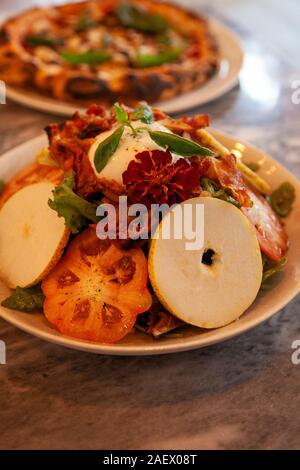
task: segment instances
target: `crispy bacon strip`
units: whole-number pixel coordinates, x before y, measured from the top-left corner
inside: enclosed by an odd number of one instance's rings
[[[173,119],[167,116],[166,115],[164,119],[162,116],[162,123],[173,132],[179,135],[181,135],[184,133],[190,134],[191,137],[194,137],[196,131],[202,128],[209,126],[209,115],[198,114],[190,118],[186,116],[177,119]]]
[[[191,126],[192,126],[193,129],[196,130],[200,128],[208,127],[210,124],[210,120],[208,115],[206,114],[197,114],[191,117],[185,116],[184,117],[183,115],[182,120]]]
[[[238,169],[236,163],[236,158],[232,154],[228,154],[217,159],[215,158],[211,158],[211,165],[208,174],[209,177],[215,180],[217,180],[224,189],[229,190],[232,195],[239,203],[243,207],[251,207],[252,203],[247,187],[242,174]]]
[[[49,148],[52,158],[56,160],[65,173],[73,169],[75,173],[76,189],[77,193],[83,197],[88,197],[100,191],[99,182],[96,177],[89,161],[88,152],[93,142],[95,136],[111,128],[114,119],[112,115],[99,106],[91,105],[86,114],[81,114],[77,112],[73,115],[72,119],[68,120],[62,124],[51,124],[46,127],[46,131],[49,139]]]
[[[113,187],[111,182],[97,179],[88,158],[88,152],[93,142],[93,139],[99,134],[111,128],[116,119],[113,109],[106,109],[98,105],[93,104],[89,106],[86,114],[75,113],[72,118],[61,124],[49,124],[46,128],[49,140],[49,148],[52,158],[56,160],[65,173],[71,170],[75,171],[76,192],[84,198],[88,198],[101,191],[117,194],[121,194],[124,188],[116,183]],[[197,128],[205,126],[209,123],[207,115],[197,115],[190,119],[184,117],[178,120],[170,118],[160,110],[153,108],[153,115],[155,120],[159,120],[164,123],[174,132],[180,135],[188,133],[193,136]],[[127,108],[129,112],[131,108]]]

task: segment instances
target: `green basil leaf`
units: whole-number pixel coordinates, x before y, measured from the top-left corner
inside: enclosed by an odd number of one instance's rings
[[[130,3],[125,2],[121,2],[118,6],[116,12],[120,22],[124,26],[138,30],[150,33],[161,33],[168,29],[168,23],[164,17],[158,14],[149,13],[143,9]]]
[[[100,219],[96,216],[97,204],[88,201],[77,195],[74,191],[75,184],[74,173],[72,172],[64,178],[64,181],[53,190],[53,200],[49,199],[48,203],[51,209],[55,210],[59,217],[63,217],[65,220],[65,225],[70,228],[73,234],[80,232],[89,222],[97,223]]]
[[[25,43],[32,47],[41,46],[46,46],[50,47],[61,46],[64,44],[64,40],[61,38],[55,38],[39,35],[27,35],[25,39]]]
[[[45,297],[41,289],[40,283],[37,285],[29,288],[25,288],[17,287],[9,297],[2,301],[1,305],[6,308],[26,312],[34,312],[42,310]]]
[[[204,156],[209,156],[213,155],[213,152],[207,148],[201,146],[197,143],[193,141],[179,136],[175,134],[159,131],[152,131],[148,130],[150,136],[153,141],[157,143],[161,147],[166,148],[167,146],[170,152],[183,156],[188,157],[197,156],[195,155]]]
[[[152,109],[149,105],[143,104],[141,106],[136,109],[131,113],[130,118],[133,120],[140,120],[146,124],[150,124],[154,121]]]
[[[117,101],[114,105],[114,109],[118,123],[127,123],[128,121],[129,120],[127,111],[122,107],[120,106],[118,102]]]
[[[102,50],[100,51],[90,51],[78,53],[67,51],[61,51],[61,56],[68,62],[73,65],[87,64],[92,65],[100,64],[110,59],[111,55],[107,52]]]
[[[94,162],[95,167],[98,173],[105,167],[110,158],[116,150],[118,146],[124,131],[124,126],[120,126],[112,134],[99,144],[95,153]]]
[[[149,67],[160,66],[166,63],[170,63],[174,62],[178,60],[182,54],[183,50],[181,49],[173,49],[169,50],[166,50],[156,54],[146,54],[138,53],[134,59],[134,64],[136,67],[145,68]]]
[[[5,188],[5,182],[2,180],[0,180],[0,196],[2,194]]]

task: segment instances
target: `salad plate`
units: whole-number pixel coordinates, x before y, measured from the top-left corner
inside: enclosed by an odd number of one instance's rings
[[[97,354],[120,355],[151,355],[172,353],[205,347],[209,345],[221,342],[243,333],[255,327],[264,322],[290,302],[300,292],[300,184],[296,178],[280,164],[262,151],[247,143],[241,142],[235,137],[224,134],[210,128],[210,134],[231,151],[242,153],[244,163],[259,164],[258,174],[274,189],[284,182],[288,182],[295,188],[295,199],[292,212],[284,220],[284,225],[290,241],[290,245],[287,263],[281,272],[272,277],[269,281],[268,289],[260,291],[255,301],[245,313],[237,320],[226,326],[207,330],[187,325],[178,330],[179,334],[163,337],[158,340],[137,330],[130,333],[122,340],[116,344],[101,344],[64,336],[53,328],[44,315],[37,313],[27,313],[0,307],[0,315],[3,319],[26,332],[47,341],[66,347]],[[45,136],[39,136],[5,153],[0,159],[0,179],[7,181],[14,175],[34,161],[36,153],[48,144]],[[9,295],[10,291],[4,284],[0,282],[0,302]]]
[[[154,105],[158,107],[167,113],[171,114],[180,113],[189,109],[201,106],[218,98],[228,92],[238,84],[238,77],[243,64],[243,51],[239,39],[235,33],[218,21],[210,18],[209,23],[212,32],[215,37],[220,49],[220,61],[219,68],[215,75],[209,79],[206,83],[201,86],[183,94],[159,102]],[[8,99],[37,110],[57,115],[70,116],[77,110],[84,111],[78,105],[61,101],[55,99],[31,90],[18,88],[8,85],[7,84],[6,91]]]

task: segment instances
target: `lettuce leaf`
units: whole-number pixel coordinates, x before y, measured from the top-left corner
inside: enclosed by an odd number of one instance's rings
[[[234,205],[238,208],[240,208],[240,206],[239,202],[232,197],[227,191],[222,188],[219,184],[212,180],[204,176],[201,180],[201,187],[211,195],[211,197],[217,198],[225,201],[230,203]]]
[[[49,199],[48,203],[51,209],[55,210],[59,217],[63,217],[65,220],[65,225],[75,234],[79,232],[90,222],[96,223],[100,220],[96,215],[97,204],[89,202],[79,196],[74,192],[75,184],[74,172],[70,172],[64,179],[62,183],[53,190],[53,200]]]
[[[277,273],[281,271],[286,264],[287,262],[287,258],[285,257],[281,259],[281,260],[277,262],[273,262],[268,260],[264,257],[263,258],[263,273],[262,284],[263,284],[272,276]]]
[[[41,289],[40,283],[37,285],[29,288],[25,288],[17,287],[12,293],[9,297],[2,301],[1,305],[6,308],[10,309],[17,310],[29,313],[31,312],[42,311],[45,297]]]

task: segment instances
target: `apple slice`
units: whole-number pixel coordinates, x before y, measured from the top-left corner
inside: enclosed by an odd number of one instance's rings
[[[63,218],[58,218],[57,213],[48,207],[48,201],[55,186],[52,182],[40,182],[23,188],[10,197],[0,210],[0,277],[9,287],[13,288],[17,286],[26,287],[36,284],[48,274],[58,261],[69,238],[69,230],[65,227]]]
[[[262,279],[262,261],[261,254],[254,228],[240,210],[230,203],[215,198],[205,197],[196,197],[188,200],[177,206],[166,215],[158,228],[154,238],[151,242],[148,265],[151,284],[157,296],[163,305],[177,317],[189,324],[204,328],[217,328],[228,324],[240,317],[255,299],[260,288]],[[177,240],[172,221],[170,227],[170,239],[164,239],[161,235],[169,222],[173,220],[179,210],[185,210],[186,205],[192,205],[192,214],[195,214],[197,204],[202,204],[204,208],[204,242],[203,247],[192,251],[187,250],[187,243],[191,243],[184,234],[182,238]]]

